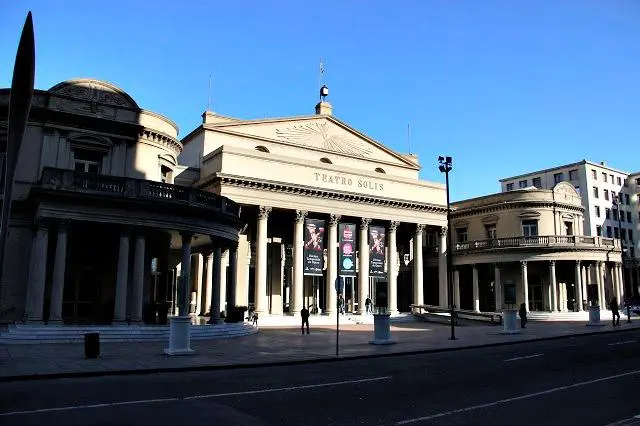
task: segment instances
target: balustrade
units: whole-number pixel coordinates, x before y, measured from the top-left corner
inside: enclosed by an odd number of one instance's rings
[[[497,248],[536,247],[557,247],[572,246],[615,247],[615,241],[611,238],[565,235],[553,235],[549,236],[522,236],[460,242],[455,244],[455,251],[464,251]]]

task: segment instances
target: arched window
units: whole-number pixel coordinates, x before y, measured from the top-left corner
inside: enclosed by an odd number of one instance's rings
[[[328,158],[324,157],[320,159],[321,162],[329,164],[332,164],[332,161]]]
[[[384,169],[378,167],[378,168],[375,169],[375,173],[376,172],[384,174],[386,173]]]
[[[257,146],[256,145],[255,150],[262,152],[269,153],[270,151],[264,146]]]

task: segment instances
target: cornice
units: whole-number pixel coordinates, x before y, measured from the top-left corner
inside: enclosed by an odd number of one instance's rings
[[[452,219],[474,216],[481,214],[488,214],[501,211],[526,208],[546,208],[550,209],[557,208],[561,208],[567,211],[582,213],[585,209],[581,206],[577,206],[556,201],[528,200],[517,200],[519,201],[506,202],[504,203],[485,206],[466,208],[462,211],[452,211]]]
[[[365,204],[420,211],[446,215],[447,208],[439,206],[423,203],[418,203],[396,199],[384,198],[346,192],[324,190],[319,188],[297,185],[285,184],[254,179],[249,179],[237,176],[217,174],[210,179],[201,183],[198,187],[203,188],[213,184],[221,184],[230,186],[248,188],[265,191],[274,192],[285,193],[309,197],[352,202],[360,204]]]
[[[159,145],[174,152],[176,156],[181,154],[183,149],[182,144],[172,137],[162,132],[160,132],[147,128],[145,128],[140,130],[138,135],[140,140],[148,141],[155,144]]]

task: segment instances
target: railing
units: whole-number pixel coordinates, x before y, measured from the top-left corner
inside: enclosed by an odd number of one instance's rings
[[[213,193],[192,188],[141,179],[84,173],[80,173],[70,170],[44,167],[39,184],[43,187],[53,188],[61,190],[108,196],[117,196],[135,199],[141,199],[181,204],[197,207],[202,207],[217,210],[223,213],[239,217],[240,213],[240,205],[231,200]]]
[[[555,247],[578,246],[583,247],[588,246],[614,248],[619,248],[614,239],[601,237],[556,235],[554,236],[511,237],[455,243],[455,251],[464,251],[499,248],[532,247]]]

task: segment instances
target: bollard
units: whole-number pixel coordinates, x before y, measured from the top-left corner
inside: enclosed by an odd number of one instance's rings
[[[100,346],[99,333],[84,333],[84,342],[85,358],[97,358],[100,354]]]

